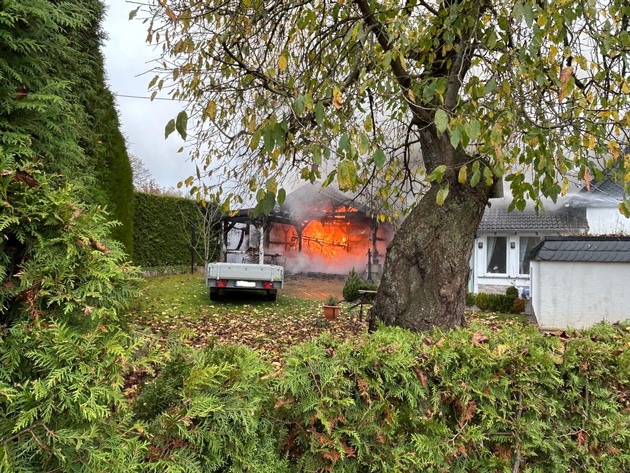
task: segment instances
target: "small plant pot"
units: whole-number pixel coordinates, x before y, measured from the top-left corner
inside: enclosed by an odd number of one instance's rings
[[[337,318],[339,314],[340,308],[339,306],[331,306],[325,305],[323,306],[324,314],[325,318],[328,320],[333,320]]]

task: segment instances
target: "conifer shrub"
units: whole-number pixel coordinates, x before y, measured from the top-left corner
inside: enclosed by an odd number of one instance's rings
[[[152,443],[145,461],[150,471],[284,471],[305,472],[328,471],[354,472],[375,471],[630,471],[630,349],[630,332],[627,326],[601,326],[589,331],[551,335],[540,334],[533,326],[517,326],[495,331],[479,325],[446,333],[437,329],[420,335],[396,328],[382,328],[374,333],[345,343],[326,336],[295,348],[286,358],[284,368],[277,373],[246,347],[212,347],[202,351],[183,349],[169,369],[184,373],[169,385],[167,367],[151,386],[151,399],[160,399],[160,389],[170,401],[156,414],[137,416],[145,421],[142,436]],[[144,391],[137,400],[149,399]]]
[[[354,268],[349,272],[348,278],[345,281],[342,293],[344,300],[351,302],[357,299],[360,295],[359,290],[377,290],[378,286],[374,284],[367,282],[361,278]]]
[[[191,239],[194,233],[193,248],[196,264],[204,264],[204,243],[203,238],[209,238],[205,243],[209,246],[208,256],[216,257],[218,253],[218,241],[205,227],[204,212],[196,201],[179,197],[157,195],[134,192],[134,255],[133,259],[136,264],[148,267],[170,267],[185,264],[189,265],[191,261]]]
[[[129,298],[135,294],[136,271],[125,260],[121,245],[108,239],[110,226],[101,208],[85,206],[76,200],[77,191],[70,185],[51,185],[50,179],[31,164],[17,165],[12,154],[0,149],[0,208],[0,471],[128,471],[138,465],[144,450],[144,442],[132,433],[128,405],[121,391],[123,376],[132,358],[132,341],[124,328],[124,317]]]
[[[518,298],[519,295],[518,290],[515,286],[509,286],[506,290],[505,294],[510,297],[514,298],[514,299]]]
[[[164,365],[155,381],[146,385],[136,401],[134,409],[138,420],[145,421],[143,436],[150,442],[149,453],[145,460],[146,471],[157,472],[183,471],[206,472],[289,472],[288,461],[282,451],[282,443],[285,438],[285,425],[274,416],[276,398],[270,384],[270,366],[262,361],[257,354],[247,348],[237,345],[228,347],[210,347],[201,351],[180,346],[175,358]]]
[[[415,334],[399,329],[380,329],[371,336],[344,344],[327,337],[296,348],[288,358],[284,371],[274,384],[278,392],[277,415],[290,428],[283,443],[295,471],[625,471],[630,471],[630,366],[629,333],[625,327],[605,326],[589,331],[561,336],[547,336],[530,327],[519,326],[497,331],[476,327],[444,333],[436,329],[432,333]]]

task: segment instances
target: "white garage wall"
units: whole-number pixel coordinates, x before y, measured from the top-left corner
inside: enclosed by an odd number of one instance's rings
[[[533,261],[531,277],[532,283],[532,306],[539,325],[547,329],[587,328],[601,321],[616,322],[630,319],[630,263],[592,263]]]

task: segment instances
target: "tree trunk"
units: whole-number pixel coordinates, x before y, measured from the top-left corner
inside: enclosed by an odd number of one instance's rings
[[[450,176],[450,192],[443,206],[436,205],[436,196],[441,184],[435,184],[410,213],[388,247],[383,276],[371,315],[370,326],[375,329],[376,318],[388,325],[398,326],[415,331],[424,331],[434,326],[449,327],[464,325],[465,298],[470,272],[469,262],[475,235],[489,197],[491,188],[481,182],[474,188],[467,183],[463,185],[459,184],[454,176]]]

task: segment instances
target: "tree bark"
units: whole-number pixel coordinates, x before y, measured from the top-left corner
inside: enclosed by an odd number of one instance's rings
[[[465,298],[470,272],[469,261],[476,232],[489,198],[491,188],[481,181],[474,189],[468,183],[461,185],[453,174],[447,177],[450,187],[449,196],[441,207],[436,204],[436,196],[441,184],[435,184],[410,213],[388,247],[383,275],[370,318],[370,328],[375,329],[377,319],[387,325],[398,326],[415,331],[423,331],[435,326],[451,327],[464,325]]]

